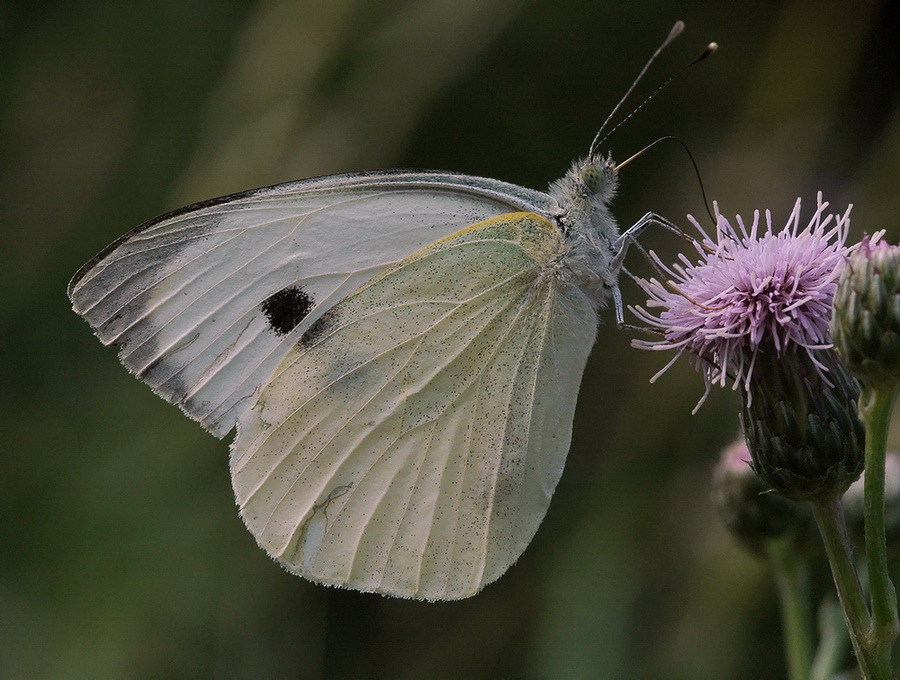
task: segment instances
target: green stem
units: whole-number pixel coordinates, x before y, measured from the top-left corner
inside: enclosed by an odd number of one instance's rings
[[[814,516],[823,539],[840,601],[848,627],[851,641],[864,680],[888,680],[890,675],[876,674],[876,670],[868,652],[867,638],[871,625],[871,619],[853,562],[852,549],[846,528],[840,495],[832,494],[815,498],[811,501]]]
[[[864,389],[860,402],[860,412],[866,428],[864,502],[865,524],[865,546],[873,619],[873,625],[869,637],[869,645],[880,668],[890,669],[892,648],[899,632],[896,594],[888,572],[886,545],[884,501],[885,487],[885,453],[890,419],[897,393],[896,383],[886,386],[875,386]]]
[[[813,649],[811,616],[809,598],[809,571],[807,561],[799,554],[793,541],[787,540],[771,540],[767,544],[766,548],[775,579],[780,603],[784,642],[789,673],[789,680],[809,680]]]

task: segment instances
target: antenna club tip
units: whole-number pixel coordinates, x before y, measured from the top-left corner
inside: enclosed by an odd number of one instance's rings
[[[714,53],[715,53],[719,46],[716,42],[710,42],[701,54],[697,58],[693,63],[696,63],[706,59]]]
[[[684,22],[680,20],[677,20],[671,29],[667,41],[674,39],[676,37],[684,30],[685,26]]]

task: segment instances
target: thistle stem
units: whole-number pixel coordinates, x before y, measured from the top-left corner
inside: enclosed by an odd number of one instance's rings
[[[768,542],[766,548],[776,583],[780,606],[784,641],[790,680],[809,680],[813,649],[811,614],[809,598],[809,569],[806,560],[799,554],[793,541],[785,540],[773,540]]]
[[[897,383],[878,385],[865,388],[860,399],[860,412],[866,428],[865,472],[864,491],[865,546],[873,620],[868,642],[879,667],[890,673],[892,648],[899,631],[896,594],[888,571],[886,547],[884,498],[885,494],[885,455],[890,419],[897,393]]]
[[[828,494],[814,498],[811,502],[814,516],[822,536],[838,595],[847,623],[851,641],[864,680],[889,680],[891,674],[878,673],[870,656],[867,641],[871,625],[871,619],[852,557],[852,548],[847,532],[841,499],[838,494]]]

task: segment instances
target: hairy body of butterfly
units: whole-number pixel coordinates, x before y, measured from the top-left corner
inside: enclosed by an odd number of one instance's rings
[[[598,312],[614,291],[624,243],[607,208],[617,183],[613,161],[594,155],[577,163],[546,194],[490,179],[445,173],[397,171],[332,176],[279,185],[197,204],[153,220],[118,240],[80,270],[68,287],[75,310],[87,319],[103,343],[118,345],[122,362],[156,392],[220,438],[236,427],[230,462],[237,501],[243,519],[260,544],[288,570],[322,583],[399,596],[433,600],[466,598],[503,574],[527,546],[546,512],[569,448],[577,391],[596,330]]]

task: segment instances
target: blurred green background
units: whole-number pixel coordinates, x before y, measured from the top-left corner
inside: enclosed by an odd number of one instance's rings
[[[689,145],[701,167],[707,191],[727,215],[770,206],[781,223],[798,195],[810,206],[820,188],[838,211],[853,201],[854,236],[885,227],[895,243],[900,225],[900,4],[896,0],[716,2],[524,0],[248,0],[145,2],[16,0],[0,5],[0,405],[0,678],[779,678],[785,675],[770,574],[724,533],[709,501],[709,481],[717,451],[738,432],[737,402],[732,391],[716,390],[696,416],[689,415],[704,386],[686,363],[647,383],[669,357],[634,350],[608,314],[584,378],[569,461],[546,520],[529,549],[506,576],[469,601],[440,604],[415,603],[318,587],[284,572],[261,552],[238,518],[230,487],[226,448],[128,374],[69,307],[64,287],[76,269],[114,238],[159,213],[197,200],[310,175],[379,167],[429,167],[467,172],[542,188],[566,171],[676,18],[688,27],[638,91],[646,94],[714,39],[722,45],[716,57],[684,76],[607,140],[619,160],[662,135],[677,135]],[[684,151],[664,143],[624,170],[615,212],[625,227],[650,209],[677,220],[705,209]],[[673,239],[653,232],[645,244],[670,253]],[[632,286],[625,299],[641,301]]]

